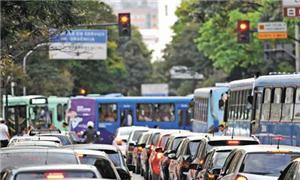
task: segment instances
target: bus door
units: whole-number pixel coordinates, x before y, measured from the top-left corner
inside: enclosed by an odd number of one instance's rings
[[[132,106],[129,104],[122,104],[120,108],[120,127],[123,126],[132,126],[133,124],[133,116],[134,118],[133,113],[134,111],[133,106]]]
[[[192,109],[190,108],[193,108],[188,105],[190,104],[178,104],[177,107],[177,111],[178,117],[177,115],[178,121],[177,119],[178,124],[178,128],[182,129],[186,129],[191,130],[191,115],[192,111],[191,111]]]
[[[29,120],[31,125],[33,125],[33,127],[38,129],[41,128],[48,128],[48,125],[51,124],[50,112],[49,111],[47,105],[43,106],[39,106],[35,105],[36,106],[30,106],[29,111]]]
[[[22,105],[18,106],[9,106],[7,109],[7,118],[6,118],[8,122],[9,131],[10,135],[16,135],[21,133],[23,129],[24,129],[27,127],[26,116],[26,107],[25,105]]]

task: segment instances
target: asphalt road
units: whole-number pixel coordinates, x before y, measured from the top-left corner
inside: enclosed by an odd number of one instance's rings
[[[144,178],[140,175],[133,173],[133,180],[144,180]]]

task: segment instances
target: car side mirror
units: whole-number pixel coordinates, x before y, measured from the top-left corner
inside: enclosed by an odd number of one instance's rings
[[[144,144],[139,144],[136,146],[140,147],[145,148],[145,144],[143,143]]]
[[[171,153],[166,156],[170,159],[176,159],[176,154],[175,153]]]
[[[122,180],[124,179],[125,180],[130,180],[131,178],[131,176],[128,172],[121,168],[118,167],[116,168],[119,175]]]
[[[154,150],[158,153],[162,153],[163,151],[164,150],[160,147],[158,147]]]
[[[184,161],[188,161],[189,160],[191,156],[189,155],[184,155],[183,158]]]
[[[216,175],[214,176],[218,175],[217,176],[220,174],[221,170],[221,168],[216,168],[214,169],[213,169],[209,171],[210,173]]]

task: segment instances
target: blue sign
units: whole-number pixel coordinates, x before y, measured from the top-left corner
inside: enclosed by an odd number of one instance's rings
[[[89,30],[81,29],[83,30],[77,29],[75,30],[67,30],[60,34],[55,34],[51,36],[50,37],[50,42],[69,43],[106,43],[107,41],[107,30]]]

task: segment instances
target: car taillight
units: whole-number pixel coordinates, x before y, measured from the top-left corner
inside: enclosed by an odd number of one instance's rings
[[[140,145],[137,150],[139,151],[137,152],[142,152],[143,150],[143,149]]]
[[[237,175],[235,179],[236,180],[248,180],[248,178],[244,176],[240,175]]]
[[[64,179],[64,174],[60,172],[50,172],[45,174],[46,179],[54,179],[52,180],[57,179],[55,180],[60,179]]]
[[[156,154],[157,158],[157,159],[161,159],[163,157],[163,153],[158,153]]]
[[[240,143],[240,141],[236,140],[228,140],[227,143],[229,145],[239,145]]]
[[[208,173],[208,179],[210,180],[214,180],[215,179],[215,175],[210,173]]]

